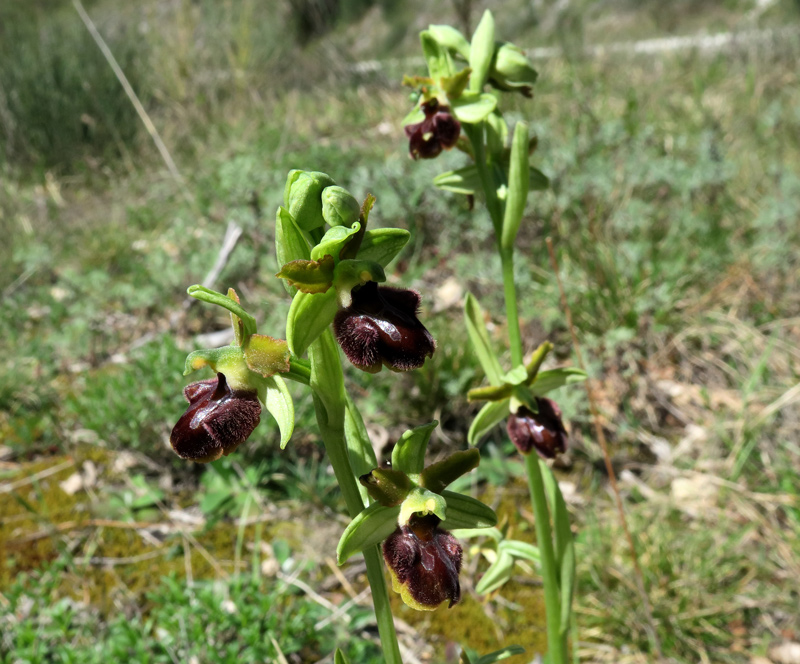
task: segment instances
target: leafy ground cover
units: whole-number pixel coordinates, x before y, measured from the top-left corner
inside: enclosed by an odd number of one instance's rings
[[[436,417],[442,424],[437,445],[441,451],[462,447],[471,410],[462,394],[482,379],[476,362],[462,343],[460,301],[469,288],[491,313],[503,311],[484,217],[430,185],[434,174],[460,163],[456,153],[432,163],[411,163],[399,123],[410,106],[395,63],[369,75],[352,70],[353,60],[413,53],[417,23],[455,21],[450,8],[421,13],[364,3],[362,20],[351,7],[329,31],[297,24],[305,48],[276,36],[274,21],[259,20],[254,3],[236,3],[144,3],[137,17],[107,1],[87,6],[136,86],[179,166],[179,182],[165,168],[70,7],[17,7],[17,39],[32,56],[0,59],[0,126],[6,139],[0,182],[0,348],[0,660],[5,661],[267,661],[318,661],[346,642],[354,661],[378,661],[361,567],[332,568],[341,502],[314,436],[310,403],[299,402],[298,430],[286,453],[277,452],[277,431],[266,423],[237,455],[209,468],[190,467],[173,457],[166,438],[183,407],[180,372],[192,335],[223,329],[224,318],[186,304],[185,287],[208,275],[231,220],[244,231],[215,283],[235,287],[276,337],[288,304],[271,250],[271,221],[288,168],[326,170],[357,195],[376,194],[376,222],[409,228],[415,239],[387,275],[424,293],[424,314],[440,348],[423,370],[402,377],[349,375],[376,444],[391,444],[403,430]],[[650,661],[658,646],[671,661],[782,662],[776,647],[799,640],[800,347],[800,125],[796,33],[725,52],[582,58],[574,50],[585,42],[679,34],[705,27],[722,30],[797,24],[792,3],[775,3],[757,15],[751,3],[695,3],[667,16],[652,3],[573,3],[559,15],[549,2],[498,24],[508,37],[527,46],[562,43],[573,56],[543,60],[535,99],[523,108],[540,137],[537,166],[551,177],[552,190],[533,195],[521,238],[529,259],[517,265],[527,350],[546,338],[555,342],[561,363],[576,362],[558,291],[541,238],[552,236],[576,329],[595,384],[651,606],[652,622],[636,588],[627,547],[608,489],[586,399],[573,393],[560,403],[571,426],[572,452],[560,471],[574,520],[578,551],[577,654],[583,661]],[[496,596],[480,599],[469,591],[487,564],[475,547],[465,577],[465,604],[421,618],[398,607],[405,647],[443,662],[459,639],[483,652],[504,641],[535,648],[542,638],[539,590],[524,569]],[[504,486],[487,496],[521,539],[533,539],[531,515],[517,509],[519,466],[499,429],[486,442],[474,487]],[[86,86],[96,107],[74,101]]]

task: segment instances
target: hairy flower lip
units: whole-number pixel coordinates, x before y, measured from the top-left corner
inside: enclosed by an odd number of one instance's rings
[[[436,98],[432,98],[421,106],[426,118],[421,122],[405,126],[404,131],[409,141],[409,152],[411,157],[415,159],[423,158],[428,159],[437,157],[445,149],[450,149],[455,146],[460,135],[461,127],[460,123],[450,112],[449,107],[440,105]]]
[[[527,455],[534,449],[542,458],[551,459],[567,450],[568,436],[563,424],[561,411],[555,402],[545,397],[536,397],[536,403],[539,413],[534,413],[526,407],[522,406],[508,418],[507,429],[509,436],[514,444],[521,453]]]
[[[190,405],[175,425],[170,436],[170,442],[175,452],[182,458],[202,463],[213,461],[232,452],[248,438],[260,421],[261,404],[255,391],[232,390],[223,373],[218,373],[216,378],[196,382],[186,386],[183,393]]]
[[[416,291],[379,286],[374,282],[368,282],[363,286],[352,292],[352,305],[339,311],[334,320],[334,330],[338,341],[349,360],[358,368],[371,373],[376,373],[384,366],[395,371],[407,371],[421,367],[427,357],[431,357],[435,349],[435,341],[423,324],[417,318],[420,296]]]
[[[401,595],[405,603],[418,610],[434,610],[447,600],[450,608],[460,601],[461,593],[459,578],[463,554],[461,546],[452,534],[438,527],[440,519],[433,515],[413,516],[406,526],[398,527],[392,535],[384,541],[382,548],[384,559],[391,573],[393,589]]]

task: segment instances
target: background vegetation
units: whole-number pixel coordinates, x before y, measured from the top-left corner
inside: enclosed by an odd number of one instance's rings
[[[177,164],[178,178],[170,173],[72,4],[59,0],[5,0],[0,7],[0,640],[2,662],[318,661],[345,643],[354,661],[379,661],[362,566],[333,567],[341,501],[315,437],[311,403],[298,401],[298,430],[287,451],[278,453],[276,428],[266,420],[244,449],[208,468],[183,464],[169,451],[168,432],[183,409],[181,372],[185,350],[210,344],[192,338],[224,328],[224,316],[186,303],[185,288],[209,274],[230,221],[244,230],[214,285],[235,287],[266,331],[280,337],[289,299],[273,276],[272,219],[289,168],[324,170],[359,196],[377,195],[376,223],[410,228],[414,238],[388,278],[423,292],[425,320],[440,343],[434,360],[412,375],[349,375],[377,446],[391,444],[405,428],[438,418],[438,450],[461,448],[472,411],[462,395],[483,378],[464,344],[459,300],[467,287],[502,321],[498,274],[487,237],[489,218],[431,187],[431,176],[461,162],[456,153],[426,164],[409,161],[400,123],[410,105],[401,74],[421,72],[416,34],[430,23],[450,22],[469,32],[486,5],[496,13],[499,34],[527,48],[549,47],[534,100],[519,102],[513,115],[530,118],[540,138],[536,165],[552,178],[552,191],[533,195],[521,240],[528,257],[517,266],[527,350],[549,337],[567,364],[575,358],[542,238],[553,237],[579,336],[597,389],[664,656],[675,662],[786,662],[787,645],[800,640],[800,408],[800,80],[800,9],[793,2],[609,0],[401,3],[362,0],[86,2],[86,7],[138,94]],[[574,389],[559,400],[571,427],[573,449],[560,471],[575,523],[579,567],[577,655],[584,661],[652,661],[656,644],[608,490],[584,394]],[[540,592],[524,570],[495,597],[478,598],[469,591],[487,563],[473,550],[464,578],[465,603],[422,618],[398,606],[407,658],[453,661],[455,641],[485,651],[500,643],[541,644]],[[483,444],[483,461],[473,485],[523,539],[533,539],[531,515],[516,508],[526,488],[501,428]],[[732,47],[649,53],[583,51],[593,45],[726,30],[738,35]]]

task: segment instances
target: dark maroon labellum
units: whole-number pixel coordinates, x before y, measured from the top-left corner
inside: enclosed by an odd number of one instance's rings
[[[420,123],[408,125],[404,128],[405,133],[409,140],[409,151],[412,158],[417,159],[422,158],[427,159],[437,157],[443,149],[450,149],[454,147],[460,135],[461,127],[459,122],[449,111],[448,106],[440,106],[437,99],[433,98],[421,106],[426,118]]]
[[[190,404],[173,429],[170,438],[174,451],[182,458],[204,463],[215,460],[234,451],[238,445],[245,441],[259,423],[261,408],[256,392],[235,391],[230,388],[224,375],[219,373],[216,378],[192,383],[184,388],[184,395]]]
[[[384,560],[392,573],[394,588],[408,605],[421,610],[431,610],[449,600],[449,608],[458,603],[461,595],[459,577],[462,561],[462,548],[454,536],[445,530],[438,528],[439,518],[433,515],[421,516],[414,515],[408,525],[398,528],[382,545]]]
[[[334,330],[338,341],[350,361],[358,368],[373,373],[380,371],[383,365],[395,371],[406,371],[422,367],[426,357],[432,356],[436,345],[433,337],[417,318],[420,296],[416,291],[386,287],[380,287],[374,282],[367,282],[364,286],[352,292],[352,302],[350,306],[339,311],[334,320]]]
[[[557,455],[566,451],[568,438],[566,430],[563,424],[560,408],[551,400],[543,397],[537,397],[536,402],[538,409],[538,413],[534,413],[525,406],[520,407],[517,412],[509,417],[507,424],[507,431],[513,443],[523,455],[528,455],[533,448],[541,457],[551,459]]]

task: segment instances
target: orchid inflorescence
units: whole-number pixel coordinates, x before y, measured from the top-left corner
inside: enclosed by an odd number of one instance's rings
[[[357,406],[346,393],[339,346],[353,367],[366,372],[416,370],[435,354],[436,342],[420,318],[421,293],[386,283],[385,267],[402,251],[411,234],[402,228],[368,228],[375,198],[369,194],[362,203],[325,173],[293,169],[287,176],[283,203],[276,212],[275,245],[280,278],[292,298],[283,339],[258,334],[255,318],[247,312],[232,289],[225,294],[192,285],[189,295],[229,310],[235,338],[229,346],[192,352],[187,358],[185,373],[209,367],[217,376],[188,385],[183,392],[190,405],[173,429],[170,440],[179,457],[207,463],[235,451],[258,427],[263,407],[278,423],[282,449],[290,440],[294,426],[294,407],[286,378],[310,387],[321,436],[352,518],[336,546],[339,564],[360,551],[364,556],[387,662],[401,662],[380,563],[380,550],[394,589],[408,606],[424,611],[460,602],[463,549],[452,529],[461,537],[488,536],[494,560],[476,589],[493,592],[509,579],[516,560],[532,561],[541,568],[545,584],[550,652],[553,664],[562,664],[575,558],[565,506],[551,473],[537,458],[550,459],[566,451],[568,438],[559,407],[545,394],[586,377],[570,367],[540,370],[552,346],[545,341],[524,364],[513,283],[513,248],[529,191],[547,187],[547,178],[528,162],[537,142],[522,121],[511,132],[498,105],[500,91],[531,96],[536,72],[522,50],[511,44],[495,41],[493,16],[487,10],[471,41],[449,26],[431,26],[420,35],[429,75],[404,79],[414,90],[415,107],[404,121],[411,158],[435,158],[444,150],[459,149],[474,163],[436,177],[438,188],[470,196],[484,194],[503,265],[512,367],[503,372],[476,298],[469,293],[464,304],[467,335],[490,384],[470,390],[468,400],[485,402],[469,428],[468,448],[426,465],[426,449],[437,422],[407,430],[393,448],[390,467],[379,465]],[[504,419],[510,439],[527,460],[539,543],[538,547],[508,538],[491,507],[446,487],[480,465],[479,440]],[[486,664],[520,651],[513,647],[479,658]],[[545,489],[552,507],[556,539],[551,543]],[[560,621],[551,623],[551,616],[560,605]]]

